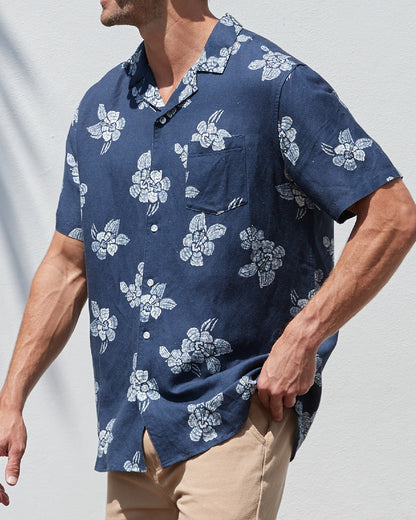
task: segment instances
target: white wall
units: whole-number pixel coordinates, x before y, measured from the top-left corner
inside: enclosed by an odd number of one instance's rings
[[[106,29],[99,24],[100,3],[77,0],[66,2],[21,0],[3,3],[0,13],[0,293],[0,381],[4,379],[31,279],[51,237],[64,160],[64,142],[72,113],[85,90],[111,67],[127,58],[140,42],[137,31],[131,28]],[[279,518],[283,520],[334,520],[366,520],[415,519],[416,506],[416,452],[414,448],[416,373],[415,339],[416,249],[410,253],[387,287],[343,329],[337,349],[325,369],[323,404],[310,434],[291,466]],[[352,0],[342,3],[331,0],[257,0],[212,0],[213,12],[220,17],[227,9],[246,26],[267,36],[321,73],[334,87],[361,124],[384,149],[404,176],[411,193],[416,194],[415,156],[416,142],[415,68],[414,64],[416,8],[415,0]],[[34,520],[96,520],[104,517],[105,475],[93,472],[96,444],[93,381],[88,342],[88,326],[85,312],[70,343],[33,392],[25,410],[29,441],[19,485],[10,491],[12,505],[0,514],[11,520]],[[337,227],[338,253],[351,228],[350,223]],[[0,460],[0,482],[5,464]]]

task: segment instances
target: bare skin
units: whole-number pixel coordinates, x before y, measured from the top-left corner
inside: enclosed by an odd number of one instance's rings
[[[165,105],[185,74],[200,56],[211,33],[218,20],[210,11],[206,0],[141,0],[101,0],[102,9],[101,22],[105,25],[131,25],[137,27],[145,43],[146,55],[158,87],[162,99]]]
[[[34,277],[18,337],[6,380],[0,394],[0,456],[9,457],[5,472],[6,482],[10,485],[16,485],[20,472],[20,462],[26,447],[26,430],[22,416],[23,407],[28,395],[44,372],[59,354],[69,338],[75,326],[87,296],[83,243],[55,232],[47,253]],[[9,497],[0,483],[0,504],[9,505]]]
[[[283,407],[293,407],[296,395],[305,394],[313,384],[315,371],[315,354],[321,342],[338,330],[372,298],[389,279],[416,240],[416,207],[402,180],[395,180],[354,204],[350,209],[358,216],[353,231],[333,272],[313,298],[289,324],[274,345],[258,379],[259,396],[264,405],[269,408],[275,420],[282,420]],[[60,353],[72,332],[86,298],[86,280],[83,243],[56,232],[49,249],[34,278],[6,381],[0,393],[0,456],[7,456],[6,479],[9,485],[15,485],[19,476],[21,459],[26,447],[26,431],[22,417],[23,406],[30,392],[46,369]],[[144,39],[149,62],[165,104],[183,76],[200,55],[211,31],[217,21],[209,11],[206,0],[103,0],[102,24],[110,26],[125,24],[137,26]],[[0,504],[9,505],[9,497],[0,483]]]

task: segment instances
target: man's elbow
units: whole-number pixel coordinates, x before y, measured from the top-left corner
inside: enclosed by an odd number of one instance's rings
[[[395,227],[403,243],[404,247],[408,247],[409,250],[416,241],[416,204],[412,201],[407,202],[409,203],[399,205],[397,209],[395,221]]]

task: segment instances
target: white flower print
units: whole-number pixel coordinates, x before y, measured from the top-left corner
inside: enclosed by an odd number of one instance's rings
[[[280,122],[278,122],[278,132],[280,144],[281,151],[288,159],[295,166],[300,154],[298,145],[294,142],[296,137],[297,131],[293,126],[293,122],[292,118],[288,116],[284,116]]]
[[[182,163],[186,171],[185,176],[185,182],[188,182],[189,172],[187,169],[188,155],[188,144],[180,145],[180,143],[176,143],[174,147],[175,151],[179,156]],[[195,198],[199,194],[199,190],[193,186],[187,185],[185,189],[185,198]]]
[[[175,349],[170,352],[168,350],[165,346],[159,346],[159,352],[160,356],[165,359],[166,362],[172,373],[177,374],[184,372],[189,372],[193,367],[191,355],[187,352],[182,351],[181,349]],[[194,369],[195,372],[195,366]]]
[[[190,415],[188,420],[188,424],[191,429],[190,436],[191,440],[195,442],[202,440],[206,442],[215,439],[218,435],[213,426],[218,426],[222,424],[221,414],[215,410],[223,404],[223,394],[219,393],[209,401],[197,404],[189,404],[187,408]]]
[[[85,240],[84,239],[83,232],[82,228],[74,228],[73,231],[72,229],[68,235],[69,237],[77,239],[81,241]]]
[[[126,461],[123,466],[125,471],[130,472],[139,472],[141,471],[139,465],[141,455],[139,451],[136,451],[131,461]]]
[[[290,309],[290,313],[292,317],[296,316],[306,305],[310,299],[314,296],[319,289],[323,280],[324,276],[323,272],[320,268],[314,272],[314,278],[315,284],[314,288],[309,291],[306,298],[299,298],[297,293],[295,289],[291,289],[291,301],[293,305]]]
[[[114,341],[116,334],[115,330],[117,329],[118,321],[115,315],[110,316],[109,308],[99,308],[97,301],[91,301],[91,311],[95,319],[90,323],[90,331],[93,337],[99,337],[101,341],[100,355],[104,353],[108,347],[108,343]]]
[[[197,126],[197,133],[193,133],[191,140],[194,141],[199,141],[202,147],[207,148],[212,147],[212,150],[216,151],[223,150],[225,147],[224,137],[231,137],[230,133],[224,129],[217,129],[216,123],[219,121],[224,111],[222,110],[218,110],[209,117],[208,121],[201,121]]]
[[[298,430],[299,434],[298,447],[302,444],[307,434],[307,433],[310,428],[315,417],[316,413],[311,414],[307,412],[303,411],[303,405],[301,401],[297,401],[295,406],[295,410],[298,416]]]
[[[370,138],[361,138],[354,142],[349,127],[347,129],[340,131],[338,139],[340,144],[334,148],[327,144],[321,143],[322,150],[327,154],[333,157],[333,164],[339,167],[343,167],[348,171],[353,171],[357,169],[357,161],[364,162],[366,157],[364,149],[372,146],[373,142]]]
[[[133,184],[130,188],[130,195],[134,198],[138,198],[139,202],[147,203],[148,205],[147,215],[153,215],[159,207],[159,204],[167,201],[168,194],[167,193],[171,185],[171,183],[168,177],[163,177],[162,170],[151,170],[151,150],[147,152],[142,154],[139,158],[137,164],[138,169],[132,177]]]
[[[240,23],[229,13],[227,13],[221,17],[220,22],[222,24],[228,26],[233,26],[237,34],[241,31],[242,27]]]
[[[311,210],[318,209],[317,207],[311,199],[301,191],[285,168],[284,172],[286,179],[287,177],[288,182],[276,186],[276,189],[282,198],[286,200],[291,200],[295,201],[298,207],[296,219],[300,220],[307,214],[307,210]]]
[[[188,144],[183,145],[183,146],[178,143],[176,143],[174,147],[175,151],[179,156],[185,170],[187,169],[188,153]]]
[[[253,61],[249,64],[248,68],[251,70],[263,69],[262,74],[262,81],[275,79],[280,75],[282,71],[290,71],[296,63],[291,60],[289,56],[279,52],[274,52],[262,44],[261,48],[265,53],[262,59]]]
[[[316,371],[314,379],[315,384],[317,384],[320,388],[322,385],[322,377],[323,361],[319,354],[316,354]]]
[[[99,384],[96,380],[94,385],[95,395],[95,400],[97,404],[98,401],[99,385]]]
[[[79,186],[80,197],[81,209],[85,203],[85,196],[88,190],[86,183],[80,183],[78,164],[73,155],[67,152],[67,164],[70,166],[73,182]]]
[[[142,95],[137,87],[133,87],[132,92],[132,96],[134,97],[139,109],[142,110],[149,106],[157,108],[162,108],[165,106],[158,89],[153,85],[149,84],[147,89],[145,93]]]
[[[185,87],[180,93],[178,99],[178,103],[182,103],[198,89],[197,84],[197,72],[198,62],[193,66],[191,67],[182,79],[182,83]]]
[[[243,400],[250,400],[251,396],[255,393],[257,383],[256,380],[252,380],[249,376],[245,375],[239,381],[236,387],[236,392],[240,395]]]
[[[128,75],[130,76],[134,76],[137,70],[137,65],[140,59],[142,51],[143,45],[142,43],[135,52],[127,61],[122,64],[122,67],[126,69]]]
[[[176,302],[170,298],[163,298],[164,292],[166,288],[166,283],[156,283],[150,288],[150,293],[142,295],[140,299],[140,322],[148,322],[150,318],[158,319],[163,309],[166,310],[172,310],[176,306]]]
[[[324,246],[327,250],[330,256],[333,257],[334,255],[334,239],[326,236],[324,236],[323,239],[323,244]]]
[[[98,259],[102,260],[106,259],[107,253],[111,256],[114,256],[120,245],[126,246],[131,240],[126,235],[118,233],[120,224],[120,219],[112,219],[105,225],[104,230],[99,233],[94,223],[91,230],[91,235],[93,239],[91,246],[93,252],[96,253]]]
[[[244,249],[251,249],[250,259],[251,263],[247,264],[240,268],[238,274],[243,277],[247,278],[253,276],[257,273],[259,280],[259,284],[261,288],[268,286],[275,280],[275,271],[282,266],[282,259],[285,254],[284,248],[280,245],[276,246],[274,242],[263,238],[265,233],[261,230],[257,230],[254,226],[250,227],[240,232],[241,246]]]
[[[99,104],[98,113],[99,122],[93,126],[87,127],[87,129],[91,137],[98,140],[102,138],[104,141],[101,151],[101,155],[107,152],[113,142],[117,141],[121,135],[121,131],[125,126],[126,120],[122,117],[120,117],[120,113],[115,111],[106,111],[104,104]]]
[[[133,357],[133,371],[130,377],[130,386],[127,392],[127,398],[129,402],[137,402],[138,407],[141,414],[145,412],[151,402],[160,399],[158,384],[154,378],[149,379],[148,371],[144,370],[136,370],[137,366],[137,353],[135,353]]]
[[[77,122],[78,124],[79,110],[79,106],[75,111],[73,115],[72,121],[71,122],[71,126],[74,126]]]
[[[137,272],[134,283],[127,285],[125,281],[120,282],[120,290],[124,293],[129,304],[131,308],[139,307],[142,293],[143,274],[144,266],[144,262],[140,262],[137,267]]]
[[[227,55],[235,55],[240,50],[241,46],[241,44],[247,41],[252,40],[252,37],[243,34],[239,34],[236,40],[233,45],[228,48],[223,48],[220,53],[227,53]]]
[[[182,340],[181,350],[176,349],[171,352],[164,346],[160,347],[159,352],[166,362],[173,373],[178,374],[182,372],[189,372],[190,370],[199,377],[201,376],[201,371],[198,365],[205,363],[210,374],[215,374],[221,370],[221,363],[217,357],[232,352],[231,346],[229,342],[221,338],[214,339],[211,334],[218,320],[217,318],[212,318],[202,323],[201,328],[192,327],[187,332],[187,338]]]
[[[184,247],[180,252],[180,258],[185,262],[190,260],[190,265],[195,266],[203,266],[203,255],[209,256],[213,254],[215,246],[213,240],[222,237],[226,231],[226,226],[219,224],[214,224],[207,228],[204,213],[201,213],[194,216],[191,220],[189,226],[189,233],[184,237],[183,242]]]
[[[98,457],[101,458],[102,456],[107,454],[109,445],[113,440],[113,436],[112,431],[114,424],[117,419],[113,418],[108,423],[105,429],[99,432],[99,438]]]

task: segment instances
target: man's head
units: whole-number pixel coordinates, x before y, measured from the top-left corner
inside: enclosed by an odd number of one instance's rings
[[[180,15],[193,15],[202,9],[205,13],[208,7],[208,0],[101,0],[102,12],[101,17],[101,21],[105,26],[124,25],[133,25],[139,28],[166,17],[169,8],[173,8],[174,11]]]
[[[124,25],[134,25],[139,26],[147,24],[150,21],[160,17],[166,9],[167,0],[101,0],[102,11],[101,16],[101,21],[105,26]]]

